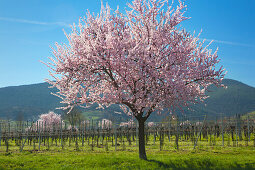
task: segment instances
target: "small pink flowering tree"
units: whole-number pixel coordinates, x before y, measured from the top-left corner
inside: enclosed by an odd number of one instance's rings
[[[74,25],[72,33],[68,35],[69,45],[62,45],[56,44],[56,49],[52,50],[55,58],[50,58],[52,62],[47,64],[51,69],[50,73],[55,81],[49,81],[53,86],[58,88],[59,92],[56,95],[62,98],[62,102],[68,104],[67,108],[72,108],[73,106],[86,104],[86,107],[94,103],[98,103],[100,107],[108,106],[112,104],[119,104],[126,113],[135,117],[139,123],[139,157],[142,159],[147,159],[145,150],[144,129],[144,124],[152,112],[159,112],[166,108],[173,110],[179,107],[187,106],[192,103],[197,103],[205,98],[205,91],[209,85],[214,84],[219,86],[224,76],[224,71],[221,66],[218,70],[215,65],[219,62],[217,52],[212,53],[207,47],[203,48],[203,43],[199,42],[199,38],[183,29],[178,24],[189,18],[183,16],[185,5],[180,1],[176,8],[167,5],[167,1],[153,0],[134,0],[131,4],[127,4],[131,11],[126,10],[126,14],[122,14],[119,10],[111,11],[110,6],[102,7],[100,15],[94,16],[88,11],[86,17],[81,18],[78,26]]]
[[[37,125],[38,123],[41,129],[44,128],[44,129],[49,131],[58,130],[61,128],[61,122],[62,120],[62,125],[63,127],[64,123],[61,118],[61,115],[57,114],[52,111],[47,112],[49,113],[42,114],[39,116],[39,120],[38,118]]]
[[[155,126],[155,123],[153,122],[148,122],[147,124],[149,128],[150,126],[150,128]]]
[[[135,127],[135,123],[132,119],[127,122],[122,122],[120,123],[120,127],[126,127],[130,128]]]
[[[89,128],[90,126],[90,121],[89,120],[85,120],[81,122],[81,124],[82,128]]]
[[[103,129],[108,129],[112,128],[112,121],[107,119],[101,119],[103,120],[99,121],[98,126],[99,127]]]

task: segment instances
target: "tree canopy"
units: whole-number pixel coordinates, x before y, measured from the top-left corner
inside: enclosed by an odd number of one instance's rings
[[[64,103],[71,107],[78,105],[98,103],[102,107],[118,103],[126,113],[135,116],[139,123],[139,131],[143,135],[144,123],[153,111],[159,112],[166,108],[173,110],[177,107],[183,107],[201,100],[205,98],[205,91],[210,84],[220,85],[224,75],[224,70],[221,66],[218,70],[216,65],[219,61],[217,51],[213,52],[207,46],[203,48],[203,42],[199,42],[199,37],[191,34],[178,25],[189,18],[183,16],[185,6],[183,2],[179,1],[179,5],[175,8],[166,1],[154,0],[134,0],[124,14],[118,10],[112,11],[108,5],[102,7],[100,14],[94,16],[88,11],[85,18],[81,18],[77,27],[74,23],[71,34],[66,35],[69,41],[68,45],[62,45],[56,44],[56,49],[53,50],[54,57],[48,65],[51,69],[51,74],[55,80],[49,82],[59,89],[58,96],[62,98]],[[146,155],[142,157],[140,153],[140,158],[146,159]],[[140,141],[140,133],[139,136],[139,145],[143,145]]]

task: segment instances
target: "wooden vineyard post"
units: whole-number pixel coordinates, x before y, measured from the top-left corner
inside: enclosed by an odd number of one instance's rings
[[[91,118],[89,121],[88,128],[88,132],[87,137],[88,147],[90,143],[90,139],[91,129]]]
[[[0,147],[1,145],[1,139],[2,131],[1,130],[2,122],[0,122]]]
[[[84,142],[84,146],[85,144],[86,139],[87,141],[87,133],[88,135],[87,131],[89,130],[88,124],[89,126],[89,120],[86,121],[85,119],[84,124],[84,139],[85,137]],[[87,124],[87,122],[88,122],[88,123]]]
[[[82,133],[81,126],[81,121],[79,117],[78,124],[78,132],[79,142],[81,139],[82,134],[81,136]]]
[[[195,138],[194,135],[195,137],[195,132],[196,124],[193,118],[192,125],[193,125],[191,131],[191,138],[193,145],[195,142]]]
[[[138,127],[139,125],[137,121],[136,130],[136,146],[138,146]]]
[[[122,145],[122,150],[124,151],[126,149],[125,144],[125,134],[126,136],[125,131],[126,127],[124,127],[120,129],[120,133]]]
[[[153,143],[155,146],[156,136],[156,125],[155,125],[152,127],[153,131]]]
[[[27,131],[25,140],[22,144],[21,149],[20,147],[20,152],[22,152],[26,141],[28,139],[29,131],[28,124],[28,120],[26,126]]]
[[[81,130],[82,136],[81,134],[82,140],[82,148],[84,145],[84,139],[85,125],[86,121],[85,119],[83,124],[83,122],[80,122]]]
[[[80,127],[79,126],[78,131],[76,129],[75,134],[75,145],[76,151],[79,151],[78,138],[80,138],[79,135],[80,131]]]
[[[253,137],[254,135],[253,144],[255,148],[255,130],[253,130]]]
[[[91,130],[91,119],[89,119],[88,130],[87,128],[88,131],[87,136],[87,140],[88,146],[90,146],[90,142]]]
[[[17,131],[18,127],[17,123],[15,124],[14,125],[14,130],[13,135],[15,135]],[[15,144],[17,145],[17,139],[18,138],[14,137]]]
[[[209,135],[209,145],[212,146],[213,145],[212,142],[213,144],[212,138],[213,126],[208,125],[210,126],[208,127]],[[207,135],[208,137],[208,134]]]
[[[164,141],[164,133],[163,124],[161,124],[160,127],[160,140],[159,138],[160,142],[160,151],[164,150],[163,149]]]
[[[238,128],[237,130],[238,126],[238,124],[237,120],[238,122],[237,117],[237,113],[236,116],[236,145],[238,148]]]
[[[178,142],[179,138],[179,127],[178,122],[179,124],[178,120],[178,116],[176,116],[176,137],[175,142],[177,151],[179,148]]]
[[[215,125],[214,125],[214,138],[213,138],[213,145],[216,145],[216,136],[217,136],[217,129],[216,128],[217,128],[217,115],[215,120]],[[208,136],[208,135],[207,135]],[[208,137],[207,138],[208,138]]]
[[[97,125],[99,125],[99,121],[97,122],[96,123],[97,128],[96,126],[97,130],[96,128],[97,132],[97,136],[96,134],[97,137],[96,138],[97,142],[96,140],[97,146],[98,147],[100,146],[98,145],[100,137],[101,137],[100,132],[100,126]]]
[[[87,142],[88,146],[89,146],[90,132],[90,122],[91,124],[90,120],[88,120],[88,124],[86,125],[85,126],[86,129],[84,130],[86,131],[85,134],[85,139]]]
[[[229,118],[227,119],[227,116],[226,118],[227,120],[225,121],[228,122],[227,125],[228,129],[227,127],[227,133],[228,139],[227,146],[230,146],[230,141],[231,131],[230,127],[231,129],[230,125],[231,126]]]
[[[105,134],[107,127],[106,126],[105,119],[103,122],[101,121],[100,133],[98,134],[100,134],[101,142],[102,146],[104,146],[104,140],[106,135]]]
[[[124,146],[123,137],[123,129],[122,131],[123,127],[124,126],[120,126],[118,130],[119,130],[118,135],[119,139],[119,143],[120,145],[118,146],[122,146],[122,147],[124,151]],[[121,145],[122,143],[123,145]]]
[[[115,143],[115,151],[117,151],[117,123],[118,122],[114,123],[114,129]]]
[[[19,149],[21,150],[22,145],[23,141],[23,120],[20,125],[20,144]],[[0,129],[0,131],[1,131],[1,130]]]
[[[48,151],[50,148],[50,140],[49,142],[50,138],[50,127],[48,127],[47,130],[47,139]],[[45,123],[45,124],[47,128],[47,123]]]
[[[199,139],[200,137],[200,141],[201,141],[202,135],[200,135]],[[197,131],[198,135],[200,131]],[[199,121],[200,123],[200,119],[199,117]]]
[[[169,142],[172,140],[170,140],[171,136],[171,117],[170,115],[169,124],[169,131],[168,129]]]
[[[255,148],[255,130],[253,126],[253,144]]]
[[[62,124],[62,119],[60,119],[60,134],[61,146],[63,150],[63,137]]]
[[[247,121],[248,135],[248,140],[250,143],[250,132],[249,119],[249,114],[247,117]]]
[[[197,129],[198,129],[197,125],[198,127],[200,123],[200,120],[198,120],[199,123],[197,124],[195,124],[194,129],[193,143],[195,144],[195,139],[197,135]]]
[[[130,147],[131,145],[131,140],[130,133],[130,129],[128,127],[127,130],[126,137],[129,144]],[[132,128],[132,123],[131,126]]]
[[[33,150],[34,152],[36,147],[35,144],[35,137],[37,128],[37,124],[35,127],[35,129],[32,128],[32,132],[33,132],[32,134],[33,138],[32,136],[33,146]],[[32,126],[33,128],[34,122],[34,120],[32,125],[31,123],[31,128]]]
[[[242,127],[241,129],[242,125],[240,114],[238,114],[238,131],[239,141],[242,141]]]
[[[134,122],[130,125],[132,125],[131,128],[132,126],[131,130],[132,128],[132,139],[134,143],[135,141],[135,134],[136,136],[135,129],[135,123]]]
[[[73,135],[73,125],[71,123],[71,129],[69,129],[69,147],[71,147],[71,142]],[[69,126],[70,128],[70,125]]]
[[[109,130],[109,140],[111,140],[112,146],[113,148],[113,138],[114,128],[114,124],[115,122],[112,118],[112,125],[110,129]]]
[[[90,128],[90,122],[88,119],[88,123],[85,123],[85,141],[83,141],[88,143],[88,147],[89,146],[89,142]],[[84,145],[85,145],[85,144],[84,143]]]
[[[41,139],[41,122],[39,122],[38,132],[39,134],[39,142],[38,140],[39,144],[38,149],[40,152]]]
[[[55,141],[55,146],[57,146],[58,130],[58,128],[57,124],[53,124],[53,132],[52,143],[54,139]]]
[[[197,144],[198,139],[201,135],[202,130],[205,122],[206,120],[207,115],[205,115],[205,117],[200,130],[197,138],[195,142],[193,150],[194,148],[195,150],[195,148]]]
[[[43,137],[43,145],[46,146],[46,122],[44,122],[42,123]]]
[[[179,124],[180,126],[179,125],[179,130],[178,141],[180,139],[181,141],[182,139],[183,135],[182,137],[183,133],[183,116],[181,116]]]
[[[93,122],[93,118],[92,121],[91,120],[92,123],[91,125],[92,129],[91,133],[92,131],[92,144],[91,142],[92,152],[94,149],[94,131]]]
[[[10,151],[9,150],[9,142],[10,128],[10,121],[8,121],[8,132],[6,138],[6,152]]]
[[[104,147],[106,152],[110,151],[109,150],[108,145],[108,141],[109,137],[107,136],[109,136],[109,132],[110,124],[107,125],[109,125],[106,129],[105,127],[105,132],[101,132],[103,133],[103,141],[105,138],[105,147]]]
[[[224,148],[224,128],[223,119],[223,115],[222,113],[221,117],[222,131],[222,145]]]

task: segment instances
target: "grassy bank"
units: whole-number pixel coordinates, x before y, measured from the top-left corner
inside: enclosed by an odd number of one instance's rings
[[[25,151],[21,153],[17,152],[8,152],[10,153],[0,152],[0,169],[77,169],[255,169],[255,150],[250,148],[237,148],[227,149],[217,148],[209,151],[205,150],[187,151],[189,150],[169,151],[147,151],[148,161],[139,160],[137,151],[134,150],[130,151],[104,152],[102,151],[98,152],[61,150],[49,151],[34,151],[36,152],[29,151]]]

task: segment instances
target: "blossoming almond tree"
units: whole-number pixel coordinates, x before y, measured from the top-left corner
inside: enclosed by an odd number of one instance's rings
[[[203,43],[199,42],[199,38],[189,33],[179,26],[179,23],[189,18],[184,17],[182,11],[186,6],[180,1],[178,7],[169,6],[167,1],[153,0],[134,0],[131,4],[127,4],[130,10],[126,10],[126,14],[122,14],[119,10],[112,11],[108,5],[102,6],[101,13],[95,16],[88,11],[85,18],[81,18],[78,26],[73,25],[71,34],[67,35],[69,41],[69,45],[62,45],[56,44],[56,49],[53,49],[54,58],[50,58],[52,62],[47,64],[51,69],[50,73],[54,80],[49,82],[55,87],[59,88],[58,96],[71,108],[76,105],[89,105],[97,102],[101,108],[113,104],[120,104],[121,108],[129,114],[135,117],[139,123],[139,157],[142,159],[147,159],[145,150],[144,131],[144,124],[152,112],[159,112],[166,108],[170,110],[188,105],[205,99],[205,91],[210,84],[220,85],[224,75],[222,67],[217,70],[216,65],[219,62],[217,53],[207,49],[208,47],[203,47]]]
[[[98,122],[98,127],[99,127],[103,129],[108,129],[112,128],[112,121],[107,119],[102,119],[102,120]]]
[[[36,127],[38,127],[39,124],[40,129],[41,129],[49,131],[59,130],[61,127],[61,120],[62,122],[62,126],[64,126],[64,123],[61,118],[61,115],[57,114],[52,111],[47,112],[49,113],[42,114],[40,115],[38,121],[37,119],[37,123],[33,124],[33,125],[32,129],[36,129]]]

